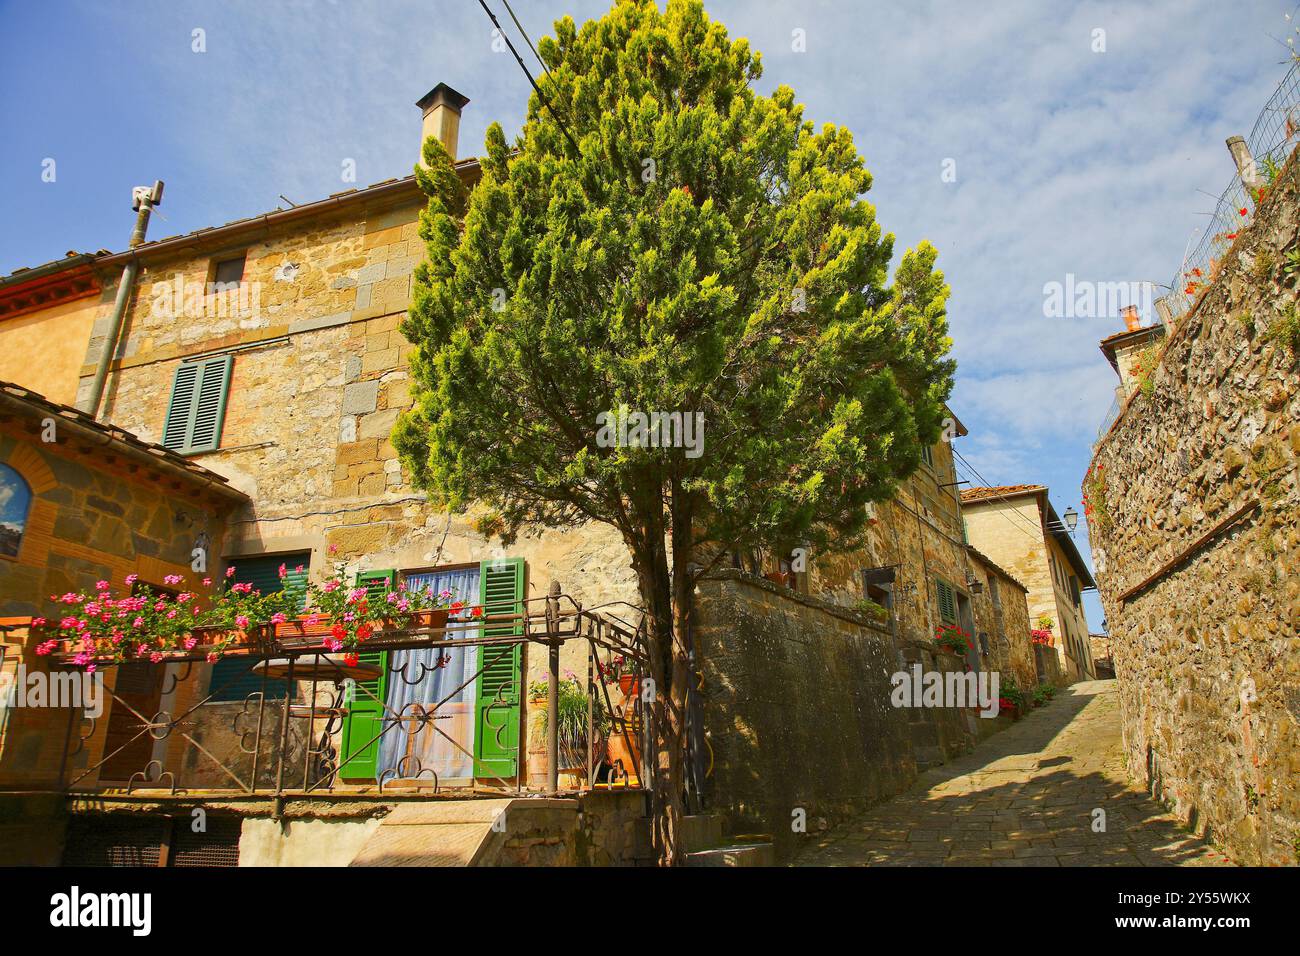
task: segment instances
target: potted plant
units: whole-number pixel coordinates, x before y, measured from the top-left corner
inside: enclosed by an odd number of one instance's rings
[[[50,599],[61,607],[57,623],[42,617],[33,618],[33,628],[53,636],[38,645],[35,652],[93,670],[96,664],[146,660],[155,663],[171,660],[216,660],[225,655],[262,653],[267,650],[267,622],[280,606],[279,596],[263,596],[247,585],[229,584],[205,605],[199,593],[187,590],[156,592],[132,574],[125,578],[126,591],[116,595],[109,581],[98,581],[93,593],[71,592]],[[167,575],[163,583],[170,587],[184,583],[180,575]]]
[[[277,641],[296,648],[320,646],[328,652],[345,651],[355,653],[360,645],[384,629],[445,628],[450,613],[459,612],[464,608],[459,602],[450,606],[446,604],[450,591],[435,595],[431,590],[409,591],[404,582],[395,585],[385,583],[381,588],[346,585],[341,564],[324,581],[308,583],[307,590],[310,611],[291,620],[281,616],[274,621]],[[472,616],[481,616],[481,608],[474,608]],[[286,568],[280,567],[281,578],[285,576]]]
[[[597,671],[603,680],[615,680],[625,700],[634,695],[639,687],[639,676],[634,671],[631,664],[624,655],[616,654],[611,656],[607,663],[602,663],[598,657],[596,663]]]
[[[465,610],[463,605],[444,606],[448,593],[407,592],[403,584],[377,591],[343,586],[340,571],[322,583],[307,585],[314,606],[309,614],[298,615],[298,596],[284,589],[264,596],[250,584],[233,582],[235,568],[230,567],[224,582],[207,598],[192,590],[156,592],[133,574],[125,577],[126,593],[116,594],[108,581],[99,581],[93,593],[73,592],[50,598],[61,608],[57,619],[33,618],[33,631],[50,637],[37,645],[36,653],[93,670],[97,664],[147,660],[154,663],[185,660],[215,662],[225,656],[268,655],[282,649],[345,651],[352,662],[359,646],[383,629],[445,628],[449,612]],[[184,584],[180,575],[168,575],[163,582],[170,587]],[[482,616],[482,608],[468,608],[469,618]],[[213,588],[212,579],[204,578],[204,587]]]
[[[940,650],[962,657],[966,656],[968,651],[973,651],[973,646],[969,634],[955,624],[940,624],[936,629],[934,641]]]
[[[1028,699],[1024,692],[1020,690],[1012,678],[1004,675],[1000,685],[999,708],[999,714],[1007,714],[1016,720],[1027,709]]]
[[[558,685],[557,711],[558,717],[558,742],[560,761],[559,772],[576,780],[586,777],[588,746],[588,694],[571,672],[567,672]],[[549,719],[548,682],[539,680],[529,685],[529,701],[535,708],[529,750],[540,767],[545,768]],[[591,716],[595,750],[600,751],[611,722],[598,694],[591,697]]]

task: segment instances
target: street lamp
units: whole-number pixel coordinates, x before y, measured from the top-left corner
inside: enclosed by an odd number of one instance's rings
[[[1077,511],[1072,507],[1067,509],[1063,516],[1069,533],[1073,535],[1077,526],[1079,516]]]

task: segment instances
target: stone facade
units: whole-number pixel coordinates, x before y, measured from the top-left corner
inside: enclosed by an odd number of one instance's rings
[[[1043,617],[1051,620],[1060,672],[1066,682],[1095,678],[1088,643],[1089,629],[1080,593],[1093,585],[1092,576],[1070,538],[1063,532],[1048,529],[1061,523],[1048,499],[1048,489],[1040,484],[1002,487],[966,489],[963,493],[962,509],[971,543],[1025,585],[1029,621],[1034,628]]]
[[[972,570],[977,581],[983,584],[984,599],[973,602],[976,625],[975,640],[980,651],[983,667],[1000,672],[1002,679],[1012,678],[1021,690],[1032,689],[1038,682],[1029,632],[1031,628],[1026,598],[1027,588],[972,547],[971,552]]]
[[[168,575],[181,575],[189,588],[197,588],[203,575],[192,568],[192,553],[200,534],[219,548],[226,515],[241,497],[211,475],[157,449],[114,436],[113,432],[41,400],[6,392],[0,422],[0,463],[15,471],[30,492],[30,502],[16,554],[0,558],[0,673],[11,682],[21,674],[49,680],[49,659],[34,654],[39,638],[29,627],[32,615],[57,613],[48,596],[78,591],[92,592],[100,579],[121,584],[129,574],[158,587]],[[106,755],[106,742],[112,726],[112,702],[105,698],[106,718],[95,722],[75,720],[69,707],[15,706],[4,713],[5,700],[0,700],[0,788],[42,788],[80,779],[83,787],[99,783],[97,765]],[[110,667],[103,676],[106,689],[115,691],[121,670]],[[52,435],[45,431],[49,421],[56,423]]]
[[[859,551],[815,557],[802,591],[840,606],[853,607],[869,595],[862,580],[865,568],[894,568],[895,581],[873,596],[888,607],[890,625],[898,641],[929,642],[945,619],[939,592],[941,585],[952,589],[956,623],[969,634],[976,649],[967,662],[978,669],[1003,668],[1024,688],[1034,685],[1025,588],[1011,575],[968,544],[957,488],[953,449],[949,441],[941,441],[931,448],[927,459],[902,484],[894,500],[874,506],[865,546]],[[987,585],[991,575],[999,586],[976,589],[975,584]],[[959,427],[956,436],[966,433]]]
[[[887,625],[839,606],[797,594],[766,581],[731,572],[703,581],[698,589],[696,641],[703,664],[700,698],[708,750],[705,786],[713,808],[725,813],[730,833],[767,833],[782,856],[793,853],[804,833],[814,833],[908,787],[919,769],[967,752],[981,733],[980,723],[994,724],[994,718],[976,718],[970,710],[893,706],[891,676],[917,663],[927,672],[965,671],[964,660],[936,651],[933,643],[898,640]]]
[[[1098,447],[1083,490],[1090,503],[1089,525],[1119,684],[1128,768],[1196,829],[1206,831],[1241,863],[1294,864],[1300,861],[1300,579],[1295,572],[1300,548],[1300,387],[1296,276],[1286,257],[1296,255],[1300,212],[1300,168],[1294,155],[1213,272],[1212,281],[1190,313],[1171,329],[1162,358],[1144,387],[1136,391]]]

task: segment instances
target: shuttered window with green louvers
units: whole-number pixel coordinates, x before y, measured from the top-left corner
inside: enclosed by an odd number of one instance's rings
[[[223,355],[180,364],[176,371],[163,430],[163,445],[182,454],[190,454],[214,450],[219,448],[233,363],[233,356]]]
[[[305,604],[310,551],[283,555],[253,556],[230,559],[228,563],[235,571],[229,583],[250,584],[263,595],[285,591],[296,592],[298,610]],[[251,694],[263,689],[262,677],[252,669],[256,663],[243,658],[225,658],[214,664],[209,686],[212,694],[211,702],[243,701]],[[287,686],[284,681],[268,680],[266,684],[266,699],[281,699],[285,697]],[[278,571],[282,564],[287,571],[282,579]],[[301,565],[302,572],[296,570]]]
[[[475,776],[507,779],[517,774],[520,742],[522,643],[486,644],[478,648],[481,672],[476,689]],[[525,588],[525,564],[522,558],[484,561],[480,566],[480,591],[484,617],[522,613]],[[512,621],[483,627],[483,637],[488,638],[523,635],[522,621]]]
[[[358,663],[377,667],[378,676],[370,680],[357,682],[343,722],[340,778],[347,780],[376,781],[378,774],[381,736],[384,726],[389,660],[388,651],[361,651],[357,653]],[[358,573],[356,580],[357,587],[365,587],[373,598],[395,582],[396,572],[390,569]]]
[[[955,591],[948,583],[940,579],[936,579],[936,587],[940,618],[945,624],[958,624],[957,617]]]

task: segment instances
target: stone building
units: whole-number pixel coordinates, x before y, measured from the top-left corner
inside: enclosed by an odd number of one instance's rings
[[[67,270],[92,267],[98,286],[84,298],[82,353],[72,388],[65,371],[47,383],[121,433],[221,482],[231,505],[209,533],[217,567],[234,567],[237,580],[277,589],[276,568],[282,564],[318,577],[337,569],[350,578],[448,586],[469,603],[486,603],[488,587],[503,588],[512,607],[543,599],[552,581],[587,608],[638,603],[636,584],[625,547],[613,529],[592,525],[523,533],[507,552],[477,527],[478,513],[451,514],[430,504],[406,476],[388,437],[398,413],[410,405],[409,345],[397,329],[410,301],[412,272],[424,253],[417,220],[426,200],[412,176],[185,235],[148,241],[124,252],[65,260]],[[786,797],[829,817],[907,786],[918,767],[957,755],[994,725],[963,710],[902,714],[888,707],[889,675],[913,660],[935,670],[996,670],[1026,689],[1035,682],[1025,586],[966,541],[951,446],[941,440],[891,502],[876,506],[866,548],[853,554],[810,556],[805,568],[793,555],[735,555],[732,568],[701,588],[701,641],[725,646],[741,606],[748,622],[774,615],[786,623],[769,635],[754,633],[706,665],[703,736],[715,755],[706,789],[737,826],[767,831],[791,817]],[[480,679],[450,709],[467,755],[439,754],[439,789],[521,786],[545,771],[544,755],[530,746],[529,687],[547,674],[546,654],[520,647],[488,693]],[[256,686],[251,664],[226,659],[214,665],[167,665],[177,693],[162,709],[188,714],[186,733],[202,754],[175,735],[147,755],[158,763],[143,782],[156,787],[165,771],[196,791],[230,788],[212,755],[258,786],[274,786],[267,763],[257,765],[230,730]],[[394,810],[376,780],[415,796],[428,790],[426,776],[382,746],[362,759],[348,750],[348,716],[332,741],[350,761],[338,785],[363,801],[343,811],[299,794],[299,818],[323,823],[357,859],[374,859],[378,818]],[[425,136],[436,136],[454,157],[463,97],[441,84],[420,101]],[[313,859],[287,830],[279,843],[250,821],[233,836],[248,860]],[[931,640],[940,623],[958,624],[972,639],[965,659],[938,653]],[[820,752],[821,770],[788,792],[773,783],[799,760],[798,750]],[[561,650],[561,668],[586,683],[589,650],[574,640]],[[138,269],[120,327],[110,319],[124,265]],[[222,808],[262,822],[275,808],[253,799]],[[877,715],[849,735],[829,715],[860,713],[867,706]],[[777,707],[761,674],[785,670],[784,698]],[[112,350],[102,401],[93,392],[103,350]],[[454,166],[467,187],[478,180],[477,160],[461,159]],[[272,720],[296,713],[282,691],[269,709]],[[305,756],[314,743],[300,733],[281,755]],[[772,706],[749,722],[737,716],[765,700]],[[14,330],[0,318],[0,354]],[[757,736],[778,714],[783,729]],[[92,774],[80,786],[94,791],[102,781]],[[85,587],[88,571],[67,584]],[[954,417],[951,435],[967,433]]]
[[[1143,388],[1133,390],[1097,447],[1083,489],[1118,683],[1128,768],[1199,832],[1205,832],[1243,864],[1296,864],[1300,859],[1300,579],[1296,572],[1300,541],[1300,373],[1300,331],[1294,263],[1300,254],[1300,166],[1293,151],[1264,198],[1242,210],[1250,214],[1219,256],[1190,311],[1171,326]]]
[[[1164,324],[1158,323],[1143,327],[1136,306],[1127,306],[1124,310],[1126,329],[1101,340],[1099,347],[1119,377],[1119,383],[1116,387],[1117,401],[1123,402],[1139,387],[1144,376],[1153,366],[1153,359],[1166,332]]]
[[[962,509],[972,544],[1010,570],[1026,586],[1030,620],[1035,628],[1051,620],[1061,672],[1069,682],[1096,677],[1088,644],[1089,630],[1080,594],[1097,586],[1069,531],[1050,503],[1046,485],[1018,485],[1010,486],[968,488],[961,492]]]
[[[22,676],[47,673],[45,661],[37,657],[26,627],[34,615],[55,613],[47,596],[92,589],[99,579],[121,582],[130,574],[157,588],[173,574],[196,588],[203,576],[192,569],[195,546],[220,548],[227,516],[248,500],[218,475],[169,450],[6,382],[0,382],[0,514],[6,534],[0,553],[0,675],[9,680],[0,690],[0,787],[28,789],[61,785],[107,756],[109,762],[85,778],[88,786],[125,782],[153,758],[152,738],[141,738],[115,756],[116,747],[132,737],[139,719],[127,706],[109,707],[103,719],[86,728],[73,719],[71,707],[44,700],[37,706],[14,706],[4,713],[8,689],[23,693]],[[152,717],[164,704],[163,676],[147,662],[108,669],[105,683],[138,713]],[[63,761],[73,732],[81,739],[72,760]]]

